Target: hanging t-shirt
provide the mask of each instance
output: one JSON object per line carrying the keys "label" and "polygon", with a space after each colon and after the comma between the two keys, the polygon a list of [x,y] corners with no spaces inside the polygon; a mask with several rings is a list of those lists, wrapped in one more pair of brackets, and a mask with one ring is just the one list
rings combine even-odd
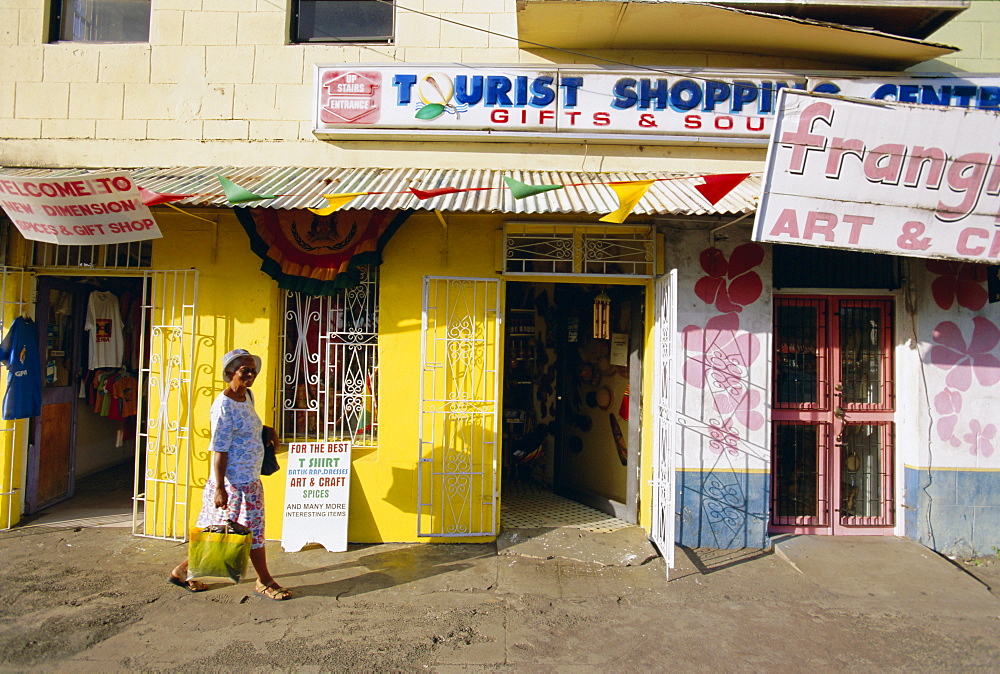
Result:
{"label": "hanging t-shirt", "polygon": [[7,389],[3,402],[3,419],[8,420],[37,417],[41,414],[41,375],[37,326],[30,318],[18,317],[13,322],[10,329],[0,345],[0,360],[8,369]]}
{"label": "hanging t-shirt", "polygon": [[117,297],[113,293],[106,291],[95,291],[90,294],[84,329],[89,332],[89,369],[121,366],[124,348],[120,310]]}

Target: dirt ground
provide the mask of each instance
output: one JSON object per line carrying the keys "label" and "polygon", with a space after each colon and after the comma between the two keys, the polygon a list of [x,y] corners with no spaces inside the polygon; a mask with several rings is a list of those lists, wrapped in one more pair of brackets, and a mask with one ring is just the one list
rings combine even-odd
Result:
{"label": "dirt ground", "polygon": [[582,671],[687,669],[756,670],[940,670],[1000,668],[1000,600],[961,569],[981,577],[996,593],[1000,583],[1000,563],[948,564],[919,546],[902,548],[899,573],[912,578],[906,555],[924,559],[941,578],[934,588],[885,574],[876,586],[843,584],[807,554],[798,559],[760,551],[679,550],[672,581],[666,582],[662,557],[619,566],[497,552],[495,545],[364,545],[339,554],[313,548],[291,555],[268,543],[272,571],[297,594],[290,602],[273,602],[254,596],[250,580],[193,594],[165,583],[170,566],[184,556],[184,545],[130,536],[128,529],[23,527],[0,534],[0,671],[409,671],[574,669]]}

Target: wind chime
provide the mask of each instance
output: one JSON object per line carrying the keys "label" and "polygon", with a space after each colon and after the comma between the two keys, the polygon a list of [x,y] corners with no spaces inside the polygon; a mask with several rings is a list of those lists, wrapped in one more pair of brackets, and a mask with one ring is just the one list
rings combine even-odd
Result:
{"label": "wind chime", "polygon": [[610,312],[611,300],[602,287],[601,292],[594,298],[593,317],[593,335],[595,339],[611,339],[610,322]]}

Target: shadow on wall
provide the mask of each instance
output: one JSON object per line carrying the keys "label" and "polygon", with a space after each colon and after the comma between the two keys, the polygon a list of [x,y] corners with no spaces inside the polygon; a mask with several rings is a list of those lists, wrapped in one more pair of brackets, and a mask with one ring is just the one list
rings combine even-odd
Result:
{"label": "shadow on wall", "polygon": [[723,549],[746,548],[766,548],[770,545],[767,533],[769,490],[768,472],[735,472],[727,468],[718,470],[683,470],[678,472],[677,489],[677,510],[678,516],[676,540],[679,544],[696,548],[704,547]]}

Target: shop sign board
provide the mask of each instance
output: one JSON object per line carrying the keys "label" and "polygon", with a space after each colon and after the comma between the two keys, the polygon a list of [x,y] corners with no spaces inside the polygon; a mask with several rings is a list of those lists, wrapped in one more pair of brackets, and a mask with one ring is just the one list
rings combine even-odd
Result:
{"label": "shop sign board", "polygon": [[577,66],[565,67],[406,65],[317,66],[313,131],[320,138],[460,139],[474,141],[519,140],[625,142],[655,143],[702,142],[765,145],[773,127],[778,93],[787,88],[871,99],[993,110],[1000,106],[1000,76],[953,77],[845,75],[837,77],[739,71],[716,72],[692,69],[645,69],[627,70]]}
{"label": "shop sign board", "polygon": [[347,551],[347,540],[349,495],[351,476],[351,443],[347,441],[330,441],[326,442],[293,442],[289,444],[282,537],[282,548],[286,551],[298,551],[310,543],[322,544],[328,551]]}
{"label": "shop sign board", "polygon": [[852,99],[787,90],[778,98],[778,116],[768,152],[760,206],[756,215],[753,237],[755,241],[804,245],[979,262],[996,262],[1000,257],[1000,119],[999,112]]}
{"label": "shop sign board", "polygon": [[123,243],[158,238],[162,236],[149,210],[142,201],[138,188],[128,172],[109,171],[64,177],[0,175],[0,205],[23,236],[29,240],[65,245],[91,245]]}

